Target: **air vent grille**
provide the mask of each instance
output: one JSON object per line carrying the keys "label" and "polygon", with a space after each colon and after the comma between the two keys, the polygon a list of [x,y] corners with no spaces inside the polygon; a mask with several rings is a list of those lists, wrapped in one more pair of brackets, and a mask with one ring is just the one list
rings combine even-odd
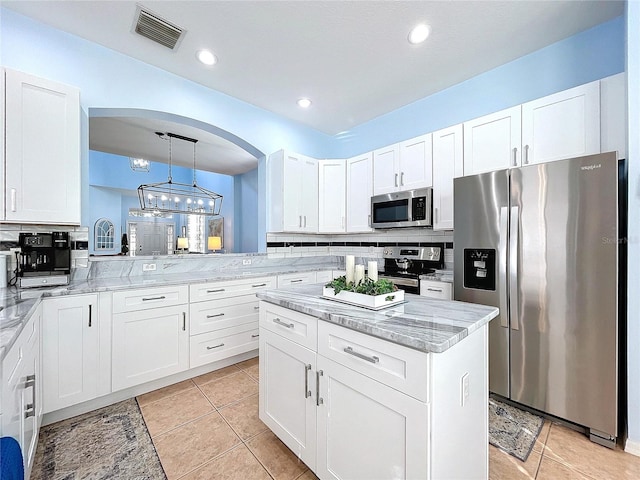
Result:
{"label": "air vent grille", "polygon": [[140,9],[135,27],[135,32],[170,49],[174,49],[180,38],[183,33],[182,29],[170,23],[147,11]]}

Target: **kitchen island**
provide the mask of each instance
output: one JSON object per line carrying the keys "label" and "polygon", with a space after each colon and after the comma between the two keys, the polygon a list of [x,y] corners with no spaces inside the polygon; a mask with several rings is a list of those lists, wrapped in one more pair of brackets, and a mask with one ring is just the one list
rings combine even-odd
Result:
{"label": "kitchen island", "polygon": [[407,303],[377,311],[372,311],[322,298],[321,284],[260,291],[260,419],[321,479],[488,479],[488,374],[487,323],[498,314],[498,308],[406,295]]}

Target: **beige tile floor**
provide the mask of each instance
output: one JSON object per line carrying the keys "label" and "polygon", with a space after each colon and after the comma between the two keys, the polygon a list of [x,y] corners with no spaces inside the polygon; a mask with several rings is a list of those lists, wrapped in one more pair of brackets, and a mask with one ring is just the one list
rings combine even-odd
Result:
{"label": "beige tile floor", "polygon": [[[255,480],[316,480],[315,475],[258,419],[258,359],[254,358],[138,397],[138,401],[161,462],[169,480]],[[523,480],[528,479],[551,480],[640,480],[640,458],[617,449],[611,450],[592,443],[583,435],[560,425],[546,421],[539,437],[527,461],[522,462],[492,446],[489,453],[490,480]]]}

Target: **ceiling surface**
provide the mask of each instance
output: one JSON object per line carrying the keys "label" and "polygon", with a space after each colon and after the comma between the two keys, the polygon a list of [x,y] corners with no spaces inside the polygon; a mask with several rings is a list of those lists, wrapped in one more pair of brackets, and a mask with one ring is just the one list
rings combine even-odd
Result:
{"label": "ceiling surface", "polygon": [[[526,0],[494,1],[178,1],[163,0],[59,1],[29,1],[1,0],[3,6],[137,59],[332,135],[341,132],[598,24],[624,13],[624,1],[530,1]],[[187,31],[174,51],[134,33],[133,27],[138,4]],[[420,21],[429,24],[432,30],[430,38],[422,45],[410,45],[407,40],[408,31]],[[195,53],[202,48],[210,48],[220,60],[215,66],[205,67],[196,60]],[[307,111],[297,107],[296,99],[307,96],[314,102]]]}

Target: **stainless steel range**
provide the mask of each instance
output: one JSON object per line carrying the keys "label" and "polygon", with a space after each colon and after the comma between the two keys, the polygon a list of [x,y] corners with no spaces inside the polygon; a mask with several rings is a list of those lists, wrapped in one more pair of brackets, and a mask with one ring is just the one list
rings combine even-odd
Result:
{"label": "stainless steel range", "polygon": [[431,243],[412,246],[384,247],[383,253],[384,263],[384,271],[379,273],[379,278],[389,279],[406,293],[419,294],[420,276],[435,272],[436,269],[442,269],[444,266],[444,243]]}

